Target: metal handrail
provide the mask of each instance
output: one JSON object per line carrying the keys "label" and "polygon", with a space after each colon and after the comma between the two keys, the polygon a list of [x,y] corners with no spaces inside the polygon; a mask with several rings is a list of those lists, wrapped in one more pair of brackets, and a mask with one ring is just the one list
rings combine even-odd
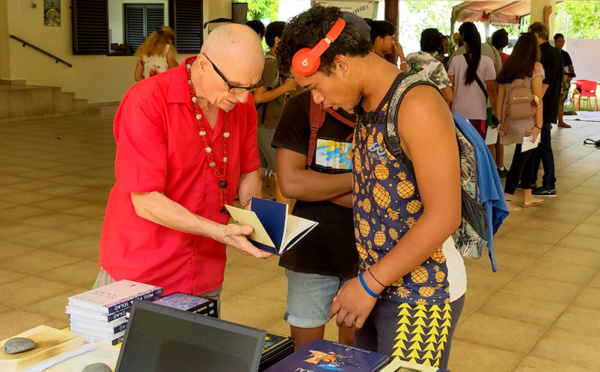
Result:
{"label": "metal handrail", "polygon": [[69,67],[73,67],[71,66],[73,65],[64,60],[40,48],[18,37],[13,35],[9,35],[9,37],[18,41],[22,43],[24,47],[29,46],[34,49],[56,60],[57,65],[59,62],[63,63]]}

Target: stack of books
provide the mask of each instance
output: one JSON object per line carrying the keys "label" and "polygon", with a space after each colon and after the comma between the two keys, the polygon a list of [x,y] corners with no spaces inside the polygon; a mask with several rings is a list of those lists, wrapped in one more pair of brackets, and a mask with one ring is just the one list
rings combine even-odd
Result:
{"label": "stack of books", "polygon": [[290,337],[274,334],[267,332],[264,343],[259,366],[259,372],[263,371],[286,357],[294,352],[294,339]]}
{"label": "stack of books", "polygon": [[216,300],[202,297],[195,296],[183,293],[177,292],[152,301],[154,303],[165,306],[208,316],[218,318],[218,309]]}
{"label": "stack of books", "polygon": [[163,288],[127,280],[123,280],[70,297],[65,312],[70,315],[70,331],[92,337],[96,340],[115,345],[122,342],[127,322],[127,314],[135,299],[146,300],[150,301],[160,297],[163,292]]}

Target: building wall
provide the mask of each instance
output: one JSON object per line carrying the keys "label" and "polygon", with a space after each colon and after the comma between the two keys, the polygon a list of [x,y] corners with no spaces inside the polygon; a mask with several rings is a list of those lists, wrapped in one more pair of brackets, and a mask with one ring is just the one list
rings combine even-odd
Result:
{"label": "building wall", "polygon": [[111,0],[109,3],[108,13],[109,11],[109,39],[111,43],[116,43],[120,44],[124,43],[124,38],[123,5],[124,3],[131,4],[138,3],[149,4],[153,3],[164,4],[164,13],[165,25],[168,24],[169,16],[169,9],[168,0]]}
{"label": "building wall", "polygon": [[[43,23],[43,0],[20,1],[10,0],[0,0],[0,79],[9,80],[26,80],[26,84],[61,87],[63,91],[75,93],[76,97],[86,99],[91,103],[115,102],[120,101],[124,94],[134,83],[133,74],[137,59],[132,56],[112,56],[72,55],[72,29],[70,0],[61,0],[61,27],[46,27]],[[211,0],[204,0],[204,21],[221,17],[228,18],[232,15],[229,1]],[[23,48],[19,42],[8,38],[9,33],[19,37],[71,63],[73,67],[55,63],[53,59],[29,47]],[[114,4],[132,1],[110,0],[112,8]],[[177,60],[181,61],[189,55],[180,55]],[[38,6],[32,9],[32,3]]]}

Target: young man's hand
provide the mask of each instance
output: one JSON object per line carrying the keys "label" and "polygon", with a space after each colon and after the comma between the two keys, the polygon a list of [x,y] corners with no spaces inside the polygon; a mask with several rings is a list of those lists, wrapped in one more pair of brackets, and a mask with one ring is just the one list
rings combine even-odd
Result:
{"label": "young man's hand", "polygon": [[366,320],[378,299],[369,295],[362,286],[358,277],[356,277],[347,282],[338,292],[328,314],[328,318],[330,319],[336,316],[336,322],[338,326],[344,325],[350,328],[354,326],[358,329],[362,328]]}

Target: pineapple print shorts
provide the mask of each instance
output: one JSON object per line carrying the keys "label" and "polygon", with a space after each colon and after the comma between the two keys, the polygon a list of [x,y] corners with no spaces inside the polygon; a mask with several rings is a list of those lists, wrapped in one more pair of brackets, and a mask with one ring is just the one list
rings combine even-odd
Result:
{"label": "pineapple print shorts", "polygon": [[356,334],[356,347],[381,353],[391,355],[393,360],[397,358],[415,363],[447,369],[453,333],[464,304],[465,295],[449,304],[445,305],[412,305],[391,300],[379,299],[371,312],[364,325]]}

